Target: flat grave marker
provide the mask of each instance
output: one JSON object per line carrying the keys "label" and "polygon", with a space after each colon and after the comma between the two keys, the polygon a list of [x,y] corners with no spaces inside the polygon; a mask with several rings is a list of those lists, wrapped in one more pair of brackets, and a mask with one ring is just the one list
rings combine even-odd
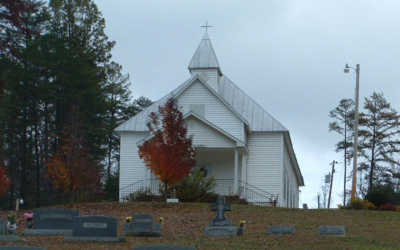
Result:
{"label": "flat grave marker", "polygon": [[271,235],[285,235],[289,234],[291,235],[295,234],[295,228],[292,226],[269,226],[268,229],[268,234]]}
{"label": "flat grave marker", "polygon": [[47,248],[39,247],[20,246],[0,246],[0,250],[47,250]]}
{"label": "flat grave marker", "polygon": [[134,247],[133,250],[194,250],[197,248],[190,246],[181,246],[163,245],[154,245],[152,246],[142,246]]}
{"label": "flat grave marker", "polygon": [[326,236],[345,236],[345,227],[343,226],[320,226],[319,229],[319,235]]}

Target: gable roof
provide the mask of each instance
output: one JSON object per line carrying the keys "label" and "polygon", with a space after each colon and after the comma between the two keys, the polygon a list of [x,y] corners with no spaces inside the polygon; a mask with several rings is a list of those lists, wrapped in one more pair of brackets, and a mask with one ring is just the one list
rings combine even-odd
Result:
{"label": "gable roof", "polygon": [[[216,125],[205,119],[194,112],[190,111],[184,115],[183,118],[185,120],[190,117],[193,117],[202,122],[213,129],[217,131],[226,137],[235,142],[237,147],[238,147],[242,154],[247,155],[249,155],[249,151],[247,147],[246,143],[245,143],[229,133],[224,130]],[[154,136],[154,134],[151,134],[136,143],[137,146],[141,145],[146,141],[151,140]]]}
{"label": "gable roof", "polygon": [[116,128],[115,131],[119,132],[126,131],[148,131],[147,124],[150,112],[158,112],[158,107],[163,106],[169,97],[173,96],[177,97],[193,83],[198,80],[205,86],[243,121],[248,127],[250,131],[288,131],[287,129],[266,111],[225,76],[220,77],[219,94],[216,92],[198,76],[195,76],[190,78],[171,92],[145,109],[141,112]]}
{"label": "gable roof", "polygon": [[213,48],[209,37],[208,34],[205,34],[190,62],[188,67],[191,72],[191,69],[208,68],[215,68],[217,69],[219,74],[222,75],[222,73],[215,53]]}
{"label": "gable roof", "polygon": [[138,114],[116,128],[115,131],[119,132],[126,131],[149,131],[147,125],[150,120],[148,115],[152,112],[158,112],[158,107],[164,105],[169,97],[174,96],[177,98],[192,84],[197,80],[204,86],[224,104],[241,120],[246,124],[247,128],[250,128],[249,124],[246,119],[245,119],[215,91],[200,77],[197,75],[190,78],[172,92],[142,111]]}
{"label": "gable roof", "polygon": [[187,119],[189,117],[194,117],[196,118],[210,127],[224,135],[232,140],[236,142],[237,146],[243,146],[247,148],[246,143],[245,143],[242,141],[233,136],[232,135],[216,125],[205,119],[194,112],[192,111],[191,111],[184,115],[183,119]]}

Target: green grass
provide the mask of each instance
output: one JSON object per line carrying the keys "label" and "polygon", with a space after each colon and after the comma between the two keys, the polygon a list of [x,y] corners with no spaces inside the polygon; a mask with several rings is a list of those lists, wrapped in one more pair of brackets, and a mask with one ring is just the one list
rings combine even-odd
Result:
{"label": "green grass", "polygon": [[[116,244],[92,243],[63,243],[63,237],[29,237],[21,235],[21,240],[18,244],[47,247],[49,250],[54,249],[128,249],[132,250],[134,246],[166,244],[171,245],[189,245],[194,246],[198,249],[400,249],[400,213],[393,212],[343,210],[308,210],[238,205],[233,205],[232,212],[226,212],[227,216],[235,226],[242,220],[246,221],[245,234],[241,237],[218,239],[205,239],[204,234],[204,227],[209,226],[210,221],[215,217],[216,213],[210,211],[210,205],[190,203],[169,204],[166,208],[162,203],[98,203],[94,204],[78,204],[73,207],[80,210],[82,215],[99,215],[115,217],[119,219],[119,233],[121,237],[125,217],[135,214],[144,213],[153,214],[156,221],[159,217],[164,217],[163,238],[139,238],[127,237],[127,242]],[[328,226],[345,226],[347,235],[343,237],[327,236],[318,236],[318,227],[323,225]],[[268,228],[270,226],[294,226],[296,231],[295,235],[277,236],[268,236]],[[28,211],[19,211],[17,215],[19,220],[17,234],[21,234],[26,227],[26,223],[23,217],[23,213]],[[0,219],[6,219],[7,211],[0,211]],[[7,244],[0,241],[0,245]]]}

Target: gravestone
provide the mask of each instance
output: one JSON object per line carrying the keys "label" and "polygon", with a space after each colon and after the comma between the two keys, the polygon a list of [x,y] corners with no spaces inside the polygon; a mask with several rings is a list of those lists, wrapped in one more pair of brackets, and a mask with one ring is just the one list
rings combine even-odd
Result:
{"label": "gravestone", "polygon": [[[208,238],[231,237],[235,237],[238,233],[238,231],[236,227],[232,226],[231,220],[230,220],[225,216],[225,212],[228,211],[232,211],[231,204],[226,204],[225,201],[225,197],[221,196],[217,198],[217,203],[215,203],[211,204],[211,211],[217,211],[216,219],[215,217],[211,222],[211,226],[205,228],[205,236]],[[243,234],[243,229],[242,232]]]}
{"label": "gravestone", "polygon": [[330,236],[345,236],[345,227],[343,226],[320,226],[319,229],[319,235]]}
{"label": "gravestone", "polygon": [[0,246],[0,250],[47,250],[47,248],[39,247],[20,246]]}
{"label": "gravestone", "polygon": [[72,237],[65,237],[64,240],[66,242],[88,242],[92,241],[111,242],[120,242],[124,240],[119,238],[118,237],[118,219],[116,218],[101,216],[85,216],[81,217],[74,217],[73,222],[73,232]]}
{"label": "gravestone", "polygon": [[0,220],[0,235],[6,235],[7,233],[7,221],[5,220]]}
{"label": "gravestone", "polygon": [[141,214],[137,215],[133,215],[132,218],[132,231],[137,232],[152,232],[153,230],[153,217],[152,215],[144,214]]}
{"label": "gravestone", "polygon": [[226,204],[225,201],[225,197],[220,196],[220,197],[217,198],[217,203],[212,203],[211,206],[211,211],[217,211],[216,219],[215,217],[211,222],[211,226],[232,226],[231,220],[227,219],[227,218],[225,215],[225,211],[231,211],[231,204]]}
{"label": "gravestone", "polygon": [[180,246],[162,245],[155,245],[153,246],[142,246],[134,247],[133,250],[194,250],[197,248],[190,246]]}
{"label": "gravestone", "polygon": [[7,225],[8,221],[4,220],[0,220],[0,242],[14,242],[19,240],[19,236],[13,235],[7,235]]}
{"label": "gravestone", "polygon": [[73,222],[73,218],[79,215],[79,210],[73,209],[66,209],[53,208],[49,209],[38,209],[34,210],[34,215],[33,219],[34,223],[33,229],[28,229],[24,231],[24,235],[44,235],[48,236],[61,235],[72,235]]}
{"label": "gravestone", "polygon": [[[131,230],[130,231],[126,231],[123,233],[127,236],[146,237],[160,237],[162,236],[161,229],[161,223],[156,223],[154,227],[155,229],[154,231],[153,228],[153,215],[145,214],[141,214],[137,215],[133,215],[132,218]],[[125,227],[126,229],[129,227]]]}
{"label": "gravestone", "polygon": [[295,228],[291,226],[269,226],[268,229],[268,234],[271,235],[285,235],[289,234],[293,235],[295,232]]}
{"label": "gravestone", "polygon": [[305,203],[303,203],[303,209],[308,209],[308,205]]}

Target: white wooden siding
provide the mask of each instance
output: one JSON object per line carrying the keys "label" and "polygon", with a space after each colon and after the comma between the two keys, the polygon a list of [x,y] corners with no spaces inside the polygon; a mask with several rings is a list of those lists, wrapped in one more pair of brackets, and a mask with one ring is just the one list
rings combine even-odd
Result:
{"label": "white wooden siding", "polygon": [[[282,205],[292,204],[291,207],[298,207],[299,191],[298,184],[293,167],[294,167],[291,161],[287,150],[287,146],[286,145],[284,146],[283,155],[284,169],[282,169],[282,173],[286,172],[289,184],[289,195],[291,192],[292,196],[287,197],[285,197],[286,199],[284,200]],[[293,201],[292,203],[290,199],[293,197]]]}
{"label": "white wooden siding", "polygon": [[185,120],[185,122],[188,126],[188,135],[194,134],[193,141],[193,145],[207,145],[207,147],[236,147],[236,142],[226,136],[222,134],[218,131],[211,127],[194,117],[190,117]]}
{"label": "white wooden siding", "polygon": [[182,93],[178,98],[179,103],[183,108],[184,113],[189,112],[189,104],[205,104],[205,119],[209,121],[242,141],[244,140],[243,129],[243,121],[235,114],[223,103],[216,96],[212,94],[210,90],[197,80]]}
{"label": "white wooden siding", "polygon": [[250,153],[247,164],[247,182],[274,195],[283,196],[281,187],[282,177],[282,168],[283,164],[282,159],[283,158],[282,149],[283,134],[280,132],[254,132],[248,135],[248,148]]}
{"label": "white wooden siding", "polygon": [[191,75],[194,76],[199,75],[201,78],[203,72],[207,74],[208,75],[208,79],[203,79],[212,89],[218,93],[219,91],[219,84],[218,86],[219,79],[219,75],[217,69],[192,69],[191,71]]}
{"label": "white wooden siding", "polygon": [[127,186],[139,180],[143,180],[145,167],[143,160],[139,158],[137,145],[136,143],[151,134],[148,132],[121,132],[121,147],[120,152],[121,150],[120,169],[120,180],[119,187],[122,188]]}

